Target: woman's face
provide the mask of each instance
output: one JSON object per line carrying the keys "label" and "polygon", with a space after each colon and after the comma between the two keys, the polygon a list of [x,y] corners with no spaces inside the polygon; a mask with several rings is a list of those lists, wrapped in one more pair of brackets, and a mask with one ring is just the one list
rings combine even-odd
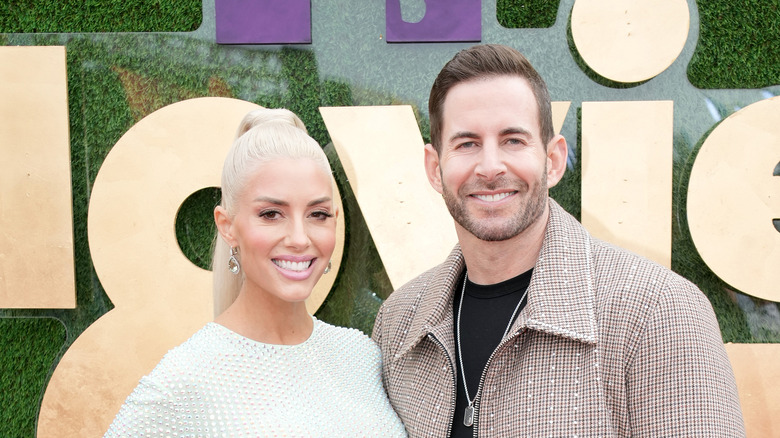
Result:
{"label": "woman's face", "polygon": [[337,213],[334,202],[330,175],[311,159],[276,159],[258,165],[249,176],[237,202],[235,215],[229,222],[225,235],[230,245],[239,247],[239,258],[244,277],[244,289],[248,292],[259,291],[265,298],[290,302],[302,302],[308,297],[328,264],[335,245],[336,221]]}

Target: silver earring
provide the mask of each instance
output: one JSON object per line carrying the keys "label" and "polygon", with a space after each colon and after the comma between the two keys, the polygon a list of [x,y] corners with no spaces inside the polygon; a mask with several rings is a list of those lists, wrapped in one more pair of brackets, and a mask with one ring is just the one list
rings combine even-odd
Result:
{"label": "silver earring", "polygon": [[230,252],[230,257],[228,261],[228,270],[232,273],[237,275],[240,271],[240,266],[239,262],[236,257],[238,253],[237,247],[231,247]]}
{"label": "silver earring", "polygon": [[324,272],[324,274],[326,274],[330,272],[332,267],[332,260],[329,260],[328,264],[325,269]]}

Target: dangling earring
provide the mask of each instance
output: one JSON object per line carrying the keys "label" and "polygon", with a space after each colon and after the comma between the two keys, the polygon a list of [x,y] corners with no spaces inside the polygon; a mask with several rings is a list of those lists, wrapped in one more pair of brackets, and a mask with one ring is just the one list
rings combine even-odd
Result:
{"label": "dangling earring", "polygon": [[330,272],[332,267],[332,260],[329,260],[328,264],[325,269],[323,273],[326,274]]}
{"label": "dangling earring", "polygon": [[228,261],[228,270],[232,273],[237,275],[240,271],[240,266],[239,262],[236,257],[238,253],[237,247],[231,247],[230,252],[230,257]]}

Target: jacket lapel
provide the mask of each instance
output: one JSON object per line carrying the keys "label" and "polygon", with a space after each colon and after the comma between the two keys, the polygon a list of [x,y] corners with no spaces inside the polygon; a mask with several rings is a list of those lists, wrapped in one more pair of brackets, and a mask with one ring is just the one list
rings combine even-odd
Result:
{"label": "jacket lapel", "polygon": [[397,353],[401,356],[418,344],[421,340],[431,334],[441,343],[451,358],[454,358],[453,311],[452,305],[455,288],[464,268],[464,262],[461,251],[460,246],[456,245],[444,263],[436,267],[428,283],[421,285],[416,304],[419,308],[412,314],[412,322],[403,345]]}

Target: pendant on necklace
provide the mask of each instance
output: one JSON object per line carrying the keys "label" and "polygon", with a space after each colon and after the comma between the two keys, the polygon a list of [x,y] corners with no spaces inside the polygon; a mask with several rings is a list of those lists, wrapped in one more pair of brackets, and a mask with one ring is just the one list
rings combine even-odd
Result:
{"label": "pendant on necklace", "polygon": [[463,423],[466,427],[470,427],[473,425],[474,409],[471,405],[470,405],[465,408],[464,420]]}

